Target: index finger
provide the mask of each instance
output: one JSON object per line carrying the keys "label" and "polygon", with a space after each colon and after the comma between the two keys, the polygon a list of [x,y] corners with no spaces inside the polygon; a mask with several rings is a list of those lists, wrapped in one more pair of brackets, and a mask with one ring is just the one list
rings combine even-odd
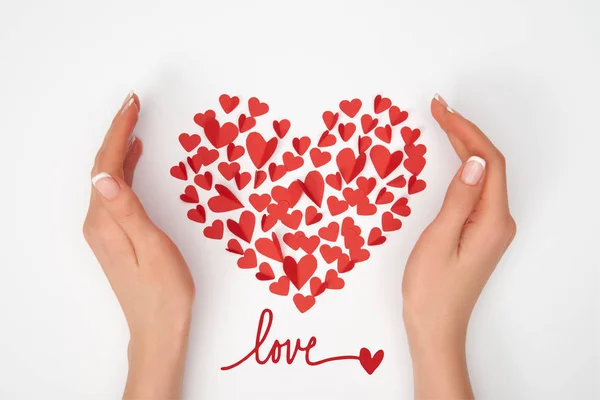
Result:
{"label": "index finger", "polygon": [[132,91],[126,98],[121,108],[116,114],[110,127],[97,154],[94,167],[92,171],[92,177],[99,172],[106,172],[118,177],[123,178],[123,164],[128,150],[130,137],[137,122],[140,104],[139,99]]}
{"label": "index finger", "polygon": [[490,140],[477,126],[447,106],[443,100],[434,98],[431,103],[432,114],[443,130],[454,140],[459,142],[456,148],[462,161],[471,156],[477,156],[483,158],[486,162],[486,169],[481,199],[485,203],[490,204],[492,208],[499,210],[508,210],[508,203],[506,177],[506,165],[504,156],[493,144]]}

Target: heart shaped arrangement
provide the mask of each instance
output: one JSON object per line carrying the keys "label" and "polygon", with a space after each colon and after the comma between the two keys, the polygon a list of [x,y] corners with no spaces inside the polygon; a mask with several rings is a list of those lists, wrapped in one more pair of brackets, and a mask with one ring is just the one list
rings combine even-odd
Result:
{"label": "heart shaped arrangement", "polygon": [[269,289],[275,295],[290,296],[299,311],[303,313],[315,306],[316,298],[327,291],[342,289],[345,284],[343,276],[371,256],[368,248],[386,243],[385,233],[399,230],[402,225],[401,217],[410,216],[409,197],[425,189],[426,183],[418,177],[425,165],[426,146],[416,143],[422,132],[406,125],[409,114],[393,104],[390,99],[376,95],[371,108],[358,118],[364,103],[359,99],[341,101],[338,110],[324,112],[321,116],[326,129],[319,135],[290,137],[291,122],[286,119],[268,119],[268,131],[259,132],[258,123],[266,121],[271,107],[254,96],[247,101],[247,109],[241,110],[240,98],[224,94],[219,97],[223,118],[211,109],[195,115],[194,122],[203,129],[204,139],[197,133],[181,133],[178,140],[187,155],[169,171],[173,177],[188,183],[179,198],[188,205],[187,217],[195,223],[204,224],[203,235],[209,239],[224,240],[226,234],[229,238],[225,250],[238,256],[237,266],[241,269],[255,271],[256,280],[270,282]]}

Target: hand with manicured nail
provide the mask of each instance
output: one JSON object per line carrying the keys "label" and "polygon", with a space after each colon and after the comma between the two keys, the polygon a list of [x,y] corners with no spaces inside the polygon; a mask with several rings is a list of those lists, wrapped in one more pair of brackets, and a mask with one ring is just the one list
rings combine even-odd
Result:
{"label": "hand with manicured nail", "polygon": [[114,291],[123,310],[130,330],[129,359],[129,371],[124,398],[141,399],[170,399],[181,398],[181,388],[194,293],[194,285],[188,266],[176,246],[149,218],[131,187],[134,171],[142,149],[141,142],[131,135],[138,118],[140,104],[136,94],[130,93],[111,125],[96,158],[92,173],[93,187],[89,209],[83,228],[84,235],[102,267]]}
{"label": "hand with manicured nail", "polygon": [[516,225],[509,211],[504,157],[478,127],[452,110],[440,96],[436,95],[431,105],[432,114],[446,134],[463,164],[451,182],[439,214],[421,235],[407,262],[403,282],[403,313],[413,364],[416,399],[473,399],[465,359],[465,345],[467,326],[475,303],[498,262],[515,236]]}

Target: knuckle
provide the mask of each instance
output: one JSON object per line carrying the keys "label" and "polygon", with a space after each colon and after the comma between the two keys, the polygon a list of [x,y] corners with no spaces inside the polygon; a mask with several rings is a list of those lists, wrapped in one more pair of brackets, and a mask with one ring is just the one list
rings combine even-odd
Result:
{"label": "knuckle", "polygon": [[493,156],[494,161],[502,168],[506,168],[506,159],[504,155],[498,150],[495,150]]}
{"label": "knuckle", "polygon": [[513,242],[512,241],[516,235],[517,231],[517,226],[516,222],[513,217],[509,213],[506,229],[505,227],[508,236],[509,238],[509,242]]}
{"label": "knuckle", "polygon": [[98,220],[94,219],[88,217],[84,222],[82,229],[83,235],[86,241],[89,245],[93,241],[102,236],[102,233],[104,229],[102,224]]}

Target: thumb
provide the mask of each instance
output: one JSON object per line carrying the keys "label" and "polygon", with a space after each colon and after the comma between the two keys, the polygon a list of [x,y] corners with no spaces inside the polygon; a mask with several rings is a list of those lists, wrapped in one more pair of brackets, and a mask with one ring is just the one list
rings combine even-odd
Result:
{"label": "thumb", "polygon": [[475,156],[471,156],[458,171],[450,185],[440,211],[436,219],[437,222],[453,233],[460,234],[464,225],[468,219],[480,198],[486,163],[482,158]]}
{"label": "thumb", "polygon": [[102,172],[92,177],[92,183],[98,193],[102,203],[114,220],[124,231],[136,248],[136,242],[144,237],[154,226],[145,211],[137,196],[133,191],[121,178],[113,177],[109,173]]}

